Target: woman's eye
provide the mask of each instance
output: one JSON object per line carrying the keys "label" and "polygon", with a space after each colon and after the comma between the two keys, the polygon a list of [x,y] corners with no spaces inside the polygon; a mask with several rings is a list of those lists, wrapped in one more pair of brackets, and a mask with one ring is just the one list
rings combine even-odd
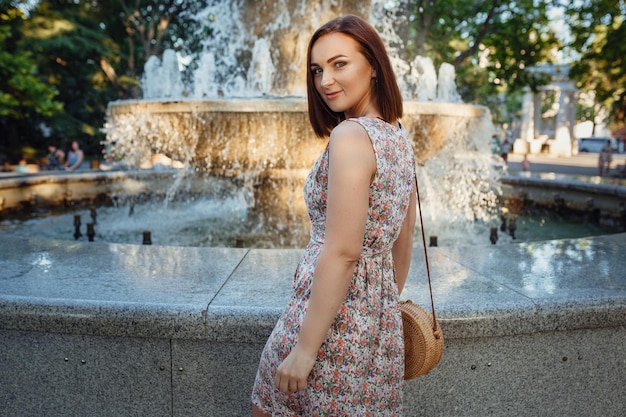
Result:
{"label": "woman's eye", "polygon": [[316,68],[312,68],[311,71],[314,76],[319,75],[322,73],[322,69],[318,67]]}
{"label": "woman's eye", "polygon": [[337,61],[335,64],[335,67],[340,68],[346,65],[346,62],[341,61]]}

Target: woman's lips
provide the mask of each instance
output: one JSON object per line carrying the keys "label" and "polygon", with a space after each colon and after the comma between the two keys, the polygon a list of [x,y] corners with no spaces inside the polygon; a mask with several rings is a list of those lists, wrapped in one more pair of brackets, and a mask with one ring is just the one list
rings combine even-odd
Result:
{"label": "woman's lips", "polygon": [[328,100],[332,100],[338,97],[341,92],[342,91],[337,91],[335,92],[325,93],[325,95]]}

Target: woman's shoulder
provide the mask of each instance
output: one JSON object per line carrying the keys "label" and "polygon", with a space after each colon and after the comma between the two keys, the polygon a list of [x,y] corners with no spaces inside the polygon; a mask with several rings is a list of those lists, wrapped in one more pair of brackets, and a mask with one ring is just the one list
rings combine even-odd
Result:
{"label": "woman's shoulder", "polygon": [[372,143],[369,133],[362,125],[353,122],[353,119],[348,119],[338,124],[331,132],[329,142],[329,151],[335,155],[343,154],[348,155],[360,155],[364,157],[369,154],[373,154]]}
{"label": "woman's shoulder", "polygon": [[331,140],[334,138],[352,137],[353,138],[367,138],[369,141],[369,134],[366,127],[359,120],[361,119],[347,119],[338,124],[331,132],[330,136]]}

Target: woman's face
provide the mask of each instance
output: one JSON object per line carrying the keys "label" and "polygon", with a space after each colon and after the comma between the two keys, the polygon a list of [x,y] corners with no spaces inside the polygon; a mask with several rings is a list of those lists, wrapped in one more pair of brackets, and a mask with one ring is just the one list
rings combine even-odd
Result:
{"label": "woman's face", "polygon": [[316,90],[332,111],[339,113],[344,113],[346,118],[364,116],[372,109],[372,81],[376,75],[374,70],[359,49],[358,43],[352,38],[342,33],[331,33],[321,37],[316,41],[311,50],[311,61],[310,68],[312,72]]}

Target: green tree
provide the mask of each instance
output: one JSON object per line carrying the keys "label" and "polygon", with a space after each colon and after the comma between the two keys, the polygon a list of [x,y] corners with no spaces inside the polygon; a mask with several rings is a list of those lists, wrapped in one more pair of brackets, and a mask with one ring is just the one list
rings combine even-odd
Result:
{"label": "green tree", "polygon": [[554,51],[560,47],[556,34],[549,29],[548,9],[555,4],[553,0],[486,1],[474,0],[404,0],[399,2],[400,8],[397,12],[401,38],[406,40],[406,58],[410,59],[416,55],[430,56],[436,66],[447,61],[456,67],[458,89],[464,101],[487,105],[492,111],[496,120],[509,117],[502,109],[513,105],[503,98],[506,94],[518,97],[515,93],[527,86],[536,88],[545,83],[545,79],[532,74],[525,69],[540,63],[551,62],[555,59]]}
{"label": "green tree", "polygon": [[400,3],[404,5],[404,11],[399,13],[408,14],[409,18],[404,27],[408,58],[418,55],[430,56],[436,64],[451,62],[458,71],[465,63],[483,66],[487,65],[488,70],[502,80],[506,80],[511,88],[519,88],[528,85],[528,76],[524,71],[527,67],[554,59],[552,51],[560,46],[558,38],[549,27],[548,10],[554,4],[553,0],[486,1],[474,0],[406,0]]}
{"label": "green tree", "polygon": [[47,74],[50,81],[59,91],[59,99],[64,103],[64,111],[40,122],[51,128],[48,140],[66,148],[72,140],[78,141],[88,155],[99,155],[102,137],[101,128],[106,110],[107,102],[123,94],[127,87],[121,82],[112,66],[119,58],[118,54],[120,47],[100,28],[97,10],[93,3],[68,0],[41,0],[23,25],[20,48],[34,52],[41,72]]}
{"label": "green tree", "polygon": [[129,75],[137,77],[143,73],[143,64],[153,55],[160,56],[165,48],[181,50],[186,53],[194,53],[199,46],[199,40],[190,36],[198,27],[199,23],[193,16],[208,4],[208,0],[100,0],[108,4],[107,9],[112,8],[118,11],[115,24],[121,24],[125,33],[124,43],[127,51],[127,67],[129,71]]}
{"label": "green tree", "polygon": [[[39,149],[44,149],[48,141],[66,148],[72,140],[77,140],[89,156],[97,156],[101,153],[102,129],[108,103],[113,100],[140,97],[139,87],[145,61],[150,55],[159,53],[164,48],[183,48],[181,38],[194,28],[192,12],[200,7],[205,1],[163,0],[152,1],[142,0],[39,0],[26,17],[22,14],[19,24],[14,23],[8,40],[19,56],[30,59],[36,74],[45,74],[44,82],[56,96],[56,104],[62,103],[63,112],[30,112],[27,120],[21,120],[13,114],[2,118],[2,123],[11,134],[13,145],[25,141]],[[38,98],[37,104],[43,108],[46,102]],[[10,65],[15,69],[14,58],[8,59]],[[20,99],[22,106],[28,101]],[[5,47],[3,52],[12,50]],[[12,10],[21,10],[12,6]]]}
{"label": "green tree", "polygon": [[567,13],[569,17],[572,34],[571,47],[580,52],[580,59],[572,66],[571,76],[577,80],[577,87],[584,92],[593,93],[597,111],[597,104],[609,112],[609,121],[614,129],[626,126],[626,42],[626,26],[624,22],[626,14],[626,2],[622,0],[582,0],[576,2],[566,3]]}
{"label": "green tree", "polygon": [[0,125],[4,133],[4,139],[0,147],[0,153],[14,160],[21,158],[21,149],[25,139],[37,128],[31,123],[32,119],[40,117],[50,117],[60,113],[63,109],[63,104],[55,99],[58,94],[58,90],[47,81],[41,74],[31,52],[20,48],[17,37],[25,18],[24,12],[11,3],[5,2],[0,8]]}

